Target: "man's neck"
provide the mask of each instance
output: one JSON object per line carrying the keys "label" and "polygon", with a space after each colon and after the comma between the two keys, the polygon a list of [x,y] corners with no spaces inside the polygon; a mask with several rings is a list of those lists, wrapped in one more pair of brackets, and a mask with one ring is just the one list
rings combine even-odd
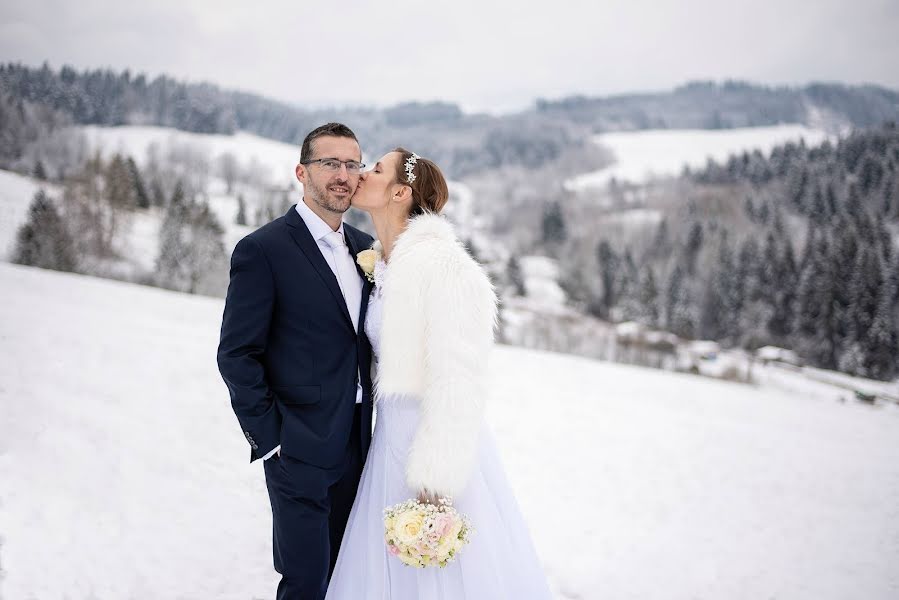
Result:
{"label": "man's neck", "polygon": [[304,196],[302,200],[309,209],[330,226],[333,231],[337,231],[342,223],[342,215],[326,210],[313,201],[308,199]]}

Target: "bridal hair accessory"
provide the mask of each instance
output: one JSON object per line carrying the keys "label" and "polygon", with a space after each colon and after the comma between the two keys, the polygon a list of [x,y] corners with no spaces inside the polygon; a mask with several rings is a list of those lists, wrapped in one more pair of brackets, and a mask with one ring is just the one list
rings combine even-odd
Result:
{"label": "bridal hair accessory", "polygon": [[412,153],[410,157],[405,161],[405,170],[408,184],[415,182],[416,177],[413,171],[414,166],[420,157],[416,154]]}

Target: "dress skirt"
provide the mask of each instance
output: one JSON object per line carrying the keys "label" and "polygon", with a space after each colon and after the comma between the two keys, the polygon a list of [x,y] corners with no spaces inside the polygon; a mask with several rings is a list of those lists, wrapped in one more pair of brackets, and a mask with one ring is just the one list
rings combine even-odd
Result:
{"label": "dress skirt", "polygon": [[552,596],[525,522],[506,477],[492,433],[486,423],[481,428],[476,466],[463,493],[454,499],[454,507],[470,518],[474,531],[471,542],[462,549],[454,561],[444,568],[418,568],[407,566],[388,553],[384,538],[383,509],[416,496],[418,491],[407,488],[405,477],[406,458],[416,431],[420,405],[414,397],[389,396],[378,400],[376,421],[372,442],[325,600],[550,600]]}

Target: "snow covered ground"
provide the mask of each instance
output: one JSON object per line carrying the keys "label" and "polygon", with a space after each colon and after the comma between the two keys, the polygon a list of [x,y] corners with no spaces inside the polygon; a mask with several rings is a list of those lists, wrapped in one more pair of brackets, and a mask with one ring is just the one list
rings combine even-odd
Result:
{"label": "snow covered ground", "polygon": [[732,154],[758,149],[766,155],[777,145],[804,139],[807,145],[816,145],[827,139],[828,135],[823,129],[813,129],[799,124],[783,124],[775,126],[711,130],[647,130],[609,133],[596,136],[594,142],[611,149],[616,161],[607,168],[575,177],[565,183],[566,188],[572,191],[581,191],[607,185],[611,179],[638,184],[655,177],[675,176],[681,173],[685,165],[696,168],[705,166],[709,157],[722,163]]}
{"label": "snow covered ground", "polygon": [[102,155],[107,156],[117,152],[130,155],[139,163],[143,163],[147,155],[147,149],[155,143],[161,152],[171,145],[188,145],[198,149],[213,165],[220,155],[231,153],[241,166],[254,162],[268,170],[270,176],[278,175],[277,182],[292,181],[294,171],[300,155],[300,145],[293,145],[239,131],[233,135],[192,133],[171,128],[152,126],[125,126],[119,127],[81,126],[76,129],[84,133],[90,148],[100,150]]}
{"label": "snow covered ground", "polygon": [[[899,596],[899,408],[837,401],[835,389],[821,382],[758,388],[700,377],[504,347],[494,353],[489,415],[508,471],[558,599],[891,599]],[[223,301],[110,281],[3,264],[0,273],[4,299],[0,333],[0,424],[0,597],[10,599],[246,599],[271,597],[277,577],[271,567],[270,514],[260,464],[248,464],[246,448],[214,361]]]}

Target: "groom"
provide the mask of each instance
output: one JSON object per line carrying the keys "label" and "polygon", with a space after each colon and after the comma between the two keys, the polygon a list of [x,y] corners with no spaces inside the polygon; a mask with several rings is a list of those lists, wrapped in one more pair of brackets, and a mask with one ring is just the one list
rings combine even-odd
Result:
{"label": "groom", "polygon": [[277,592],[278,600],[320,600],[324,598],[372,436],[371,349],[363,329],[371,285],[354,261],[357,253],[370,247],[373,238],[341,221],[358,183],[362,167],[360,146],[353,132],[343,124],[329,123],[309,132],[303,143],[296,176],[303,185],[303,198],[284,215],[243,238],[234,248],[218,353],[218,366],[230,393],[232,406],[251,449],[251,461],[262,458],[272,511],[274,567],[282,576]]}

